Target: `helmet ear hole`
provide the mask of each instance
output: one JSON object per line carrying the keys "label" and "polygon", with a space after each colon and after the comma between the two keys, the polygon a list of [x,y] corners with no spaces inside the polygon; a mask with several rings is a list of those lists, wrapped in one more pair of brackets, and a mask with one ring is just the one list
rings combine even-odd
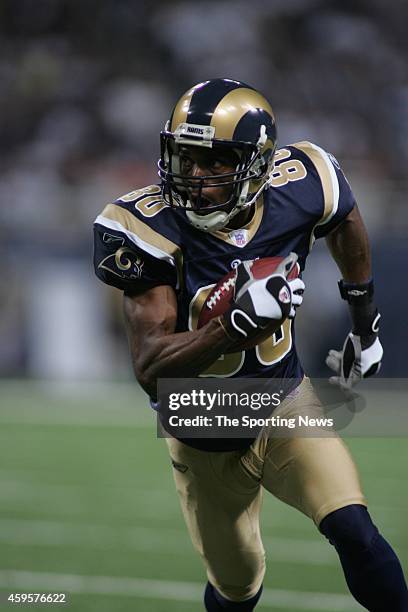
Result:
{"label": "helmet ear hole", "polygon": [[253,169],[259,180],[265,173],[267,168],[267,166],[266,162],[262,155],[254,162],[253,167]]}

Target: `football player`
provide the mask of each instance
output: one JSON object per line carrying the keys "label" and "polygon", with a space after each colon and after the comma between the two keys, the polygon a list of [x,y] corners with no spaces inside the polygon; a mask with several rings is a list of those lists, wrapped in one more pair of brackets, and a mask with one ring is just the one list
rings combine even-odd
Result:
{"label": "football player", "polygon": [[[276,150],[276,128],[273,112],[267,100],[251,86],[231,79],[213,79],[194,86],[179,99],[161,136],[160,184],[137,189],[106,206],[95,222],[95,271],[100,280],[123,290],[126,319],[135,376],[155,404],[159,377],[195,376],[234,377],[275,377],[297,381],[285,400],[288,413],[296,414],[319,408],[319,401],[303,371],[295,349],[294,310],[301,305],[303,282],[286,278],[296,258],[302,270],[315,239],[324,237],[343,277],[339,284],[341,297],[348,302],[353,326],[341,351],[330,351],[326,362],[335,372],[332,382],[346,388],[378,371],[383,353],[379,338],[379,315],[375,305],[367,234],[351,190],[335,158],[311,142],[298,142]],[[354,463],[339,436],[276,438],[261,432],[255,440],[167,439],[182,510],[193,544],[205,563],[208,579],[204,597],[206,611],[253,611],[260,597],[265,569],[265,555],[258,527],[262,488],[309,516],[337,551],[350,592],[363,607],[374,612],[408,612],[408,592],[398,557],[371,521]],[[209,290],[234,267],[240,290],[229,311],[196,330],[197,318]],[[285,257],[284,266],[263,286],[248,273],[247,261],[270,256]],[[265,323],[282,318],[286,321],[272,337],[246,351],[229,352],[239,339],[256,334]],[[279,300],[283,286],[290,302]]]}

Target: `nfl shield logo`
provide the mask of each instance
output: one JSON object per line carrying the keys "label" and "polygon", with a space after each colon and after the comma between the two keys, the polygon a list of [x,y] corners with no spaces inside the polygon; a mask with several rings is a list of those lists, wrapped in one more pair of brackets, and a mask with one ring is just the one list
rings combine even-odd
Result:
{"label": "nfl shield logo", "polygon": [[231,232],[230,237],[235,243],[238,247],[244,247],[247,242],[247,231],[245,230],[236,230],[238,231]]}

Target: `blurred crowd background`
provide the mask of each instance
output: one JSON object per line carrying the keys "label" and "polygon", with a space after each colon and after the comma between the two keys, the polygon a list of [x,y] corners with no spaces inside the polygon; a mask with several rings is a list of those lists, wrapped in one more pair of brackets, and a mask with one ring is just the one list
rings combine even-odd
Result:
{"label": "blurred crowd background", "polygon": [[[177,98],[195,82],[220,76],[247,81],[269,97],[277,117],[280,145],[310,139],[336,155],[352,185],[371,236],[378,301],[383,314],[382,334],[386,352],[382,375],[396,377],[406,374],[406,324],[405,320],[408,211],[406,203],[408,152],[408,70],[407,3],[399,0],[389,3],[379,0],[243,0],[149,2],[143,0],[0,0],[0,376],[71,380],[84,379],[126,380],[132,377],[121,320],[120,292],[103,286],[92,274],[92,221],[106,203],[124,193],[157,181],[156,165],[159,149],[159,134]],[[337,272],[323,244],[316,247],[306,273],[307,293],[299,318],[300,351],[310,374],[326,376],[325,350],[341,343],[349,326],[347,310],[336,289]]]}

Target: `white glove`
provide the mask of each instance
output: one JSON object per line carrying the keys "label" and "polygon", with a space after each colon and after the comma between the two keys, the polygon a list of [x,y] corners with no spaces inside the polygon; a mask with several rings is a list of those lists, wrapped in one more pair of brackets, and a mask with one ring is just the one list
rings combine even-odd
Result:
{"label": "white glove", "polygon": [[356,335],[350,332],[345,341],[342,351],[330,350],[326,359],[326,365],[337,374],[329,379],[330,383],[337,385],[344,389],[349,390],[363,378],[366,378],[376,374],[380,370],[383,353],[383,349],[381,344],[377,335],[375,335],[374,340]]}
{"label": "white glove", "polygon": [[249,338],[258,330],[262,330],[269,326],[272,321],[277,321],[295,315],[295,307],[301,304],[303,297],[296,292],[304,290],[304,283],[299,278],[288,282],[287,277],[296,264],[298,257],[295,253],[292,253],[281,262],[270,276],[259,279],[255,279],[252,274],[250,261],[240,263],[236,270],[236,277],[234,289],[234,297],[229,310],[223,316],[230,332],[242,338]]}

